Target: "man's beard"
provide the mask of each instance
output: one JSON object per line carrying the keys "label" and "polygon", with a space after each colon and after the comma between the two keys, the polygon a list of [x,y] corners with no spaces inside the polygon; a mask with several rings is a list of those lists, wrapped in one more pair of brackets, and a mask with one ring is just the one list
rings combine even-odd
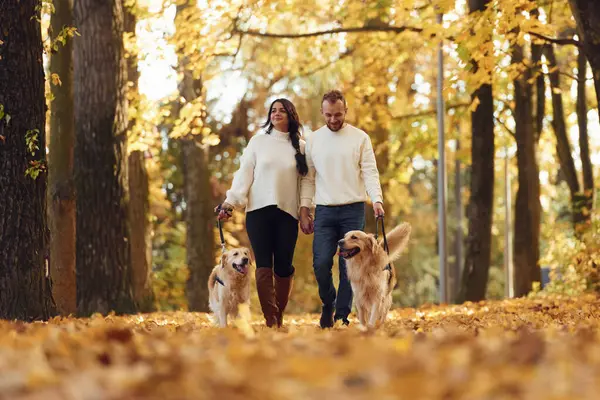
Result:
{"label": "man's beard", "polygon": [[335,132],[341,130],[344,125],[344,121],[341,121],[337,123],[339,124],[333,125],[334,124],[327,123],[327,127],[332,131]]}

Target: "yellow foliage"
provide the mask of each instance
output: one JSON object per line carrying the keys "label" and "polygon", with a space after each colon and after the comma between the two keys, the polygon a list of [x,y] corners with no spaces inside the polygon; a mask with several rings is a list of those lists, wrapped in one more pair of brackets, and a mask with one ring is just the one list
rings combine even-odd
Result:
{"label": "yellow foliage", "polygon": [[286,315],[284,329],[276,330],[265,328],[260,315],[249,315],[247,308],[231,328],[213,328],[207,314],[181,312],[142,314],[120,317],[95,315],[87,319],[55,318],[45,323],[0,322],[0,379],[2,398],[15,400],[36,399],[238,399],[386,398],[435,399],[514,398],[518,392],[518,398],[596,398],[598,387],[593,377],[599,374],[600,341],[597,314],[600,304],[595,295],[575,298],[522,299],[392,310],[383,329],[370,333],[362,332],[353,316],[349,327],[338,325],[326,332],[318,328],[317,315]]}
{"label": "yellow foliage", "polygon": [[54,73],[52,73],[51,76],[51,80],[53,85],[60,86],[62,85],[62,83],[58,74]]}

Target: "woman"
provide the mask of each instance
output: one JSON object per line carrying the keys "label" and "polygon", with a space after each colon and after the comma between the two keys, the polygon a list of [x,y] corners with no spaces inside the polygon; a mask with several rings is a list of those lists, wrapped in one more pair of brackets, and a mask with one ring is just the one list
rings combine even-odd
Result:
{"label": "woman", "polygon": [[264,135],[256,135],[251,138],[241,157],[239,170],[235,173],[232,184],[219,213],[219,219],[229,219],[232,209],[246,206],[246,228],[255,257],[256,265],[256,286],[263,314],[268,327],[282,326],[283,316],[292,288],[294,272],[292,261],[298,234],[299,186],[300,177],[306,175],[308,169],[304,152],[305,143],[301,138],[299,117],[293,104],[288,99],[277,99],[270,105],[268,118],[263,127],[267,129]]}

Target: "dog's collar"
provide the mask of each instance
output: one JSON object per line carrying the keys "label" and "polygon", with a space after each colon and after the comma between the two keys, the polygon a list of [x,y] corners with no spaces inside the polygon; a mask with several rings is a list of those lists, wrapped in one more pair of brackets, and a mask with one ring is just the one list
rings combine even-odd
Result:
{"label": "dog's collar", "polygon": [[224,282],[216,275],[215,276],[215,281],[223,286],[225,286]]}

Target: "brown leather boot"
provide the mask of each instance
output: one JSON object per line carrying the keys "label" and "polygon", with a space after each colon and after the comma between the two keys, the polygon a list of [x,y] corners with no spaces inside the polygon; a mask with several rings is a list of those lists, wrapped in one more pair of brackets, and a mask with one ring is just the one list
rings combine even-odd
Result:
{"label": "brown leather boot", "polygon": [[272,327],[277,325],[277,316],[279,312],[276,302],[273,276],[273,272],[272,268],[260,267],[256,269],[256,285],[259,299],[265,320],[267,326]]}
{"label": "brown leather boot", "polygon": [[278,276],[277,274],[274,274],[275,278],[275,291],[277,304],[278,308],[277,319],[277,323],[280,328],[283,324],[283,314],[288,303],[289,298],[292,290],[293,284],[293,274],[288,277],[283,278]]}

